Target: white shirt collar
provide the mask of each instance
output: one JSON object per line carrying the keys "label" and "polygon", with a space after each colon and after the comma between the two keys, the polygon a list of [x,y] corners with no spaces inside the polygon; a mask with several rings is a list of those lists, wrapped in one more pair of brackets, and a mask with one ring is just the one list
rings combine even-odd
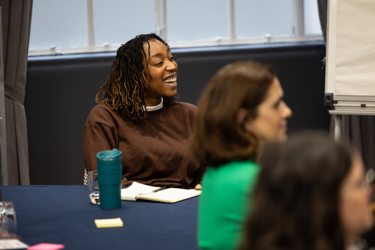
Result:
{"label": "white shirt collar", "polygon": [[154,106],[146,106],[146,109],[148,112],[153,111],[160,110],[163,106],[163,98],[161,98],[161,101],[158,105]]}

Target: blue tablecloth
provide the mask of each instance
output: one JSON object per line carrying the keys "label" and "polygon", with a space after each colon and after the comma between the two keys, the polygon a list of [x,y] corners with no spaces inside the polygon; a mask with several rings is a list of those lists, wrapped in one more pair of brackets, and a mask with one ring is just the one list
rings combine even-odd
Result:
{"label": "blue tablecloth", "polygon": [[[17,234],[21,237],[21,241],[31,246],[40,243],[49,243],[64,244],[66,249],[127,249],[131,250],[144,249],[186,249],[190,250],[197,249],[196,233],[197,221],[197,209],[198,197],[171,204],[142,201],[122,201],[121,209],[106,210],[100,209],[99,205],[94,205],[89,202],[87,186],[8,186],[2,187],[4,200],[13,202],[15,207],[17,219]],[[94,219],[118,218],[119,216],[122,220],[125,226],[117,228],[96,228]]]}

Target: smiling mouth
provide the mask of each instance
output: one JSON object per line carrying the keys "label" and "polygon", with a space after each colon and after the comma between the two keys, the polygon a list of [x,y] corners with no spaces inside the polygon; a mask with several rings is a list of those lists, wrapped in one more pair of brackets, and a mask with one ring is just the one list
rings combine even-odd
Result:
{"label": "smiling mouth", "polygon": [[165,79],[164,82],[170,85],[172,85],[176,84],[177,86],[177,78],[176,77],[172,77],[172,78]]}

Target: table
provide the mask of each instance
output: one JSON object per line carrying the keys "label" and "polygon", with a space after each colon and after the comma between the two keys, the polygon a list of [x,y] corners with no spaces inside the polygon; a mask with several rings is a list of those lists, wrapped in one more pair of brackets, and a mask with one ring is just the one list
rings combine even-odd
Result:
{"label": "table", "polygon": [[[87,186],[56,185],[46,186],[6,186],[2,187],[4,201],[13,201],[16,212],[17,222],[17,234],[21,237],[21,241],[31,246],[40,243],[49,243],[64,244],[66,249],[109,249],[113,250],[120,249],[136,250],[141,249],[187,249],[191,250],[198,249],[196,237],[198,197],[171,204],[143,201],[122,201],[122,207],[118,209],[105,210],[89,202]],[[122,220],[125,226],[117,228],[96,228],[94,219],[118,218],[119,216]]]}

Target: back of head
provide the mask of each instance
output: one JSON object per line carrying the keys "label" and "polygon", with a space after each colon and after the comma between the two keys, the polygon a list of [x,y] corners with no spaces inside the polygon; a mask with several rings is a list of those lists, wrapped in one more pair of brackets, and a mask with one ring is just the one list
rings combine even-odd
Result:
{"label": "back of head", "polygon": [[344,178],[348,175],[352,163],[350,147],[344,143],[332,141],[327,134],[320,132],[305,132],[293,135],[287,142],[269,145],[265,150],[260,162],[262,167],[253,195],[253,206],[250,218],[247,223],[247,230],[243,249],[263,250],[268,249],[312,249],[316,250],[335,249],[344,249],[344,238],[339,215],[340,188]]}
{"label": "back of head", "polygon": [[248,115],[247,119],[255,118],[257,114],[257,106],[264,100],[270,85],[276,76],[275,72],[271,66],[250,61],[243,61],[226,65],[215,74],[204,91],[198,103],[198,112],[196,117],[192,140],[192,151],[194,156],[202,165],[209,166],[213,166],[227,162],[236,159],[240,160],[255,159],[258,153],[258,141],[254,134],[246,130],[243,125],[238,122],[237,117],[238,112],[241,108],[248,110]]}
{"label": "back of head", "polygon": [[[119,47],[117,51],[116,57],[113,63],[106,81],[100,88],[96,96],[96,102],[105,104],[121,114],[124,119],[131,120],[144,119],[147,115],[147,110],[144,109],[145,103],[144,101],[145,91],[148,87],[149,76],[147,68],[147,61],[146,59],[149,55],[149,41],[156,40],[160,41],[169,49],[168,44],[161,38],[153,33],[148,34],[142,34],[135,37]],[[164,105],[168,106],[172,104],[175,98],[164,98]],[[148,43],[148,50],[143,46]]]}

